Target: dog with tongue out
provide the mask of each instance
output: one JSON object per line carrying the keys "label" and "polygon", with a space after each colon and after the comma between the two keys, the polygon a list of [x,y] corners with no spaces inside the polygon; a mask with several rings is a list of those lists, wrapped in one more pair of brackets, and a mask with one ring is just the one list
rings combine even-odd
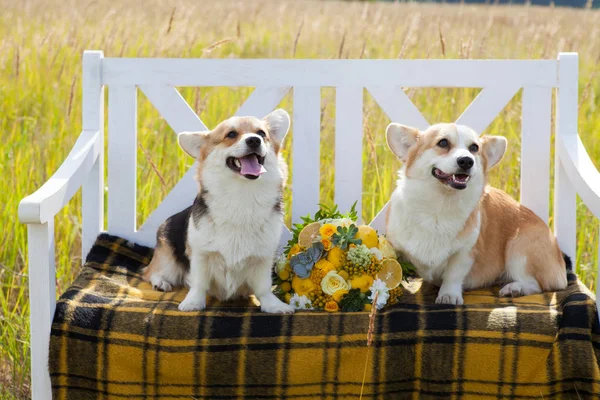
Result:
{"label": "dog with tongue out", "polygon": [[181,148],[197,161],[198,194],[191,206],[167,219],[158,229],[156,249],[150,264],[143,272],[143,276],[156,290],[169,291],[178,286],[186,286],[190,289],[178,308],[183,311],[203,310],[206,306],[206,296],[212,296],[221,301],[254,295],[259,299],[262,311],[273,313],[293,313],[293,308],[279,300],[271,291],[271,270],[279,243],[283,222],[282,192],[287,178],[287,167],[279,152],[290,125],[290,116],[279,108],[262,119],[251,117],[233,117],[224,121],[211,131],[179,133],[178,140]]}

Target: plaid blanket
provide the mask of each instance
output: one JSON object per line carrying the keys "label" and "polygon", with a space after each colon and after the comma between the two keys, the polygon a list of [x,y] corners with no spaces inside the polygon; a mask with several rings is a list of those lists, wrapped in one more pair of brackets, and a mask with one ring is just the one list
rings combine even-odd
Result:
{"label": "plaid blanket", "polygon": [[378,314],[375,321],[373,344],[367,348],[369,317],[365,312],[351,313],[299,312],[291,316],[264,314],[254,305],[236,303],[220,304],[212,302],[204,312],[179,312],[176,305],[185,297],[185,290],[168,293],[154,291],[140,279],[139,269],[150,261],[152,249],[133,244],[105,233],[99,236],[79,277],[59,300],[52,327],[50,347],[50,368],[54,398],[59,399],[146,399],[358,399],[362,389],[364,399],[512,398],[600,398],[600,332],[593,295],[571,275],[568,290],[513,299],[500,299],[496,288],[465,293],[465,306],[434,305],[436,289],[417,280],[408,284],[400,303]]}

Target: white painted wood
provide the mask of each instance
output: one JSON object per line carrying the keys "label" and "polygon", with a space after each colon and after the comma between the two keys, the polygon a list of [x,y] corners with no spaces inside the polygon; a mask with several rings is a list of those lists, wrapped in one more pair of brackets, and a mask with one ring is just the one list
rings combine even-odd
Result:
{"label": "white painted wood", "polygon": [[522,123],[521,156],[520,199],[521,203],[529,208],[547,223],[549,216],[550,178],[551,113],[552,109],[552,89],[539,87],[524,87],[522,98]]}
{"label": "white painted wood", "polygon": [[368,86],[367,89],[377,103],[390,119],[393,122],[399,123],[415,127],[419,129],[424,130],[428,128],[430,124],[406,94],[401,87]]}
{"label": "white painted wood", "polygon": [[[154,212],[150,215],[137,232],[130,232],[125,238],[136,241],[138,243],[149,246],[154,246],[156,239],[156,230],[167,218],[191,205],[197,193],[197,184],[194,178],[197,164],[195,163],[173,188]],[[187,130],[208,130],[208,129],[174,88],[165,87],[151,88],[144,86],[142,90],[160,112],[166,111],[163,116],[167,122],[177,133]],[[239,116],[255,116],[261,118],[270,112],[279,104],[291,87],[274,87],[256,88],[235,114]],[[161,94],[165,95],[169,100],[178,106],[171,109],[160,100]],[[179,123],[177,116],[184,112],[186,124]],[[194,119],[190,113],[194,114]],[[176,113],[179,109],[180,114]]]}
{"label": "white painted wood", "polygon": [[560,156],[561,164],[567,179],[572,188],[579,196],[583,202],[594,215],[600,219],[600,174],[588,154],[579,136],[574,136],[568,135],[557,138],[557,152]]}
{"label": "white painted wood", "polygon": [[209,130],[181,95],[177,89],[171,86],[162,84],[158,85],[141,85],[139,88],[167,122],[169,125],[177,134],[186,131],[205,131]]}
{"label": "white painted wood", "polygon": [[313,86],[394,86],[417,87],[478,87],[511,85],[518,86],[530,85],[551,87],[557,85],[556,60],[292,60],[224,59],[185,59],[105,58],[103,64],[103,84],[138,85],[162,83],[177,86],[300,86],[309,84]]}
{"label": "white painted wood", "polygon": [[470,127],[480,134],[485,130],[519,90],[519,86],[513,85],[505,85],[501,86],[492,86],[484,88],[456,121],[457,124],[466,125]]}
{"label": "white painted wood", "polygon": [[55,281],[54,236],[53,219],[43,224],[29,224],[28,229],[29,295],[30,311],[31,371],[32,399],[37,400],[46,400],[52,397],[50,376],[48,370],[49,340],[52,321],[56,305],[56,292]]}
{"label": "white painted wood", "polygon": [[101,67],[103,55],[102,51],[85,51],[83,57],[82,86],[82,121],[84,130],[98,131],[98,155],[87,177],[83,183],[82,192],[82,254],[81,261],[83,265],[87,255],[99,233],[104,230],[104,108],[104,89],[101,83]]}
{"label": "white painted wood", "polygon": [[[392,121],[416,127],[422,130],[426,129],[430,124],[424,116],[420,112],[401,87],[390,87],[372,86],[367,89],[377,103]],[[388,201],[371,222],[369,225],[381,233],[385,232],[385,226],[387,210],[390,206]]]}
{"label": "white painted wood", "polygon": [[108,152],[108,231],[112,234],[126,238],[131,236],[135,231],[136,221],[136,182],[137,160],[137,89],[134,85],[110,86],[109,95],[108,126],[109,124]]}
{"label": "white painted wood", "polygon": [[292,153],[293,157],[292,190],[292,222],[300,221],[300,217],[310,213],[314,214],[318,209],[320,190],[320,118],[321,114],[320,105],[320,87],[295,87],[293,93],[293,142]]}
{"label": "white painted wood", "polygon": [[101,150],[102,144],[100,140],[99,132],[83,131],[65,160],[54,174],[37,191],[23,199],[19,204],[18,213],[20,222],[30,224],[37,224],[49,222],[73,196],[85,181]]}
{"label": "white painted wood", "polygon": [[349,210],[354,202],[357,202],[358,222],[362,221],[362,179],[363,175],[362,162],[363,134],[363,88],[358,86],[336,87],[336,115],[335,138],[335,201],[341,211],[345,212]]}
{"label": "white painted wood", "polygon": [[[560,53],[558,59],[558,75],[559,79],[556,106],[556,137],[555,141],[558,145],[566,136],[576,136],[578,131],[578,57],[576,53]],[[555,180],[554,227],[558,242],[563,252],[574,258],[576,254],[576,192],[565,171],[560,147],[556,146],[555,157]]]}

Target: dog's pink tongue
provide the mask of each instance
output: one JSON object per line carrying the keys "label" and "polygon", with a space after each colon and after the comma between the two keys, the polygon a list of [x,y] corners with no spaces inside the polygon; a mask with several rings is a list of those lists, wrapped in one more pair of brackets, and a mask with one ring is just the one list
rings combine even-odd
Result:
{"label": "dog's pink tongue", "polygon": [[259,163],[256,155],[252,154],[239,159],[241,164],[241,169],[240,173],[243,175],[247,175],[258,176],[266,172],[266,169]]}

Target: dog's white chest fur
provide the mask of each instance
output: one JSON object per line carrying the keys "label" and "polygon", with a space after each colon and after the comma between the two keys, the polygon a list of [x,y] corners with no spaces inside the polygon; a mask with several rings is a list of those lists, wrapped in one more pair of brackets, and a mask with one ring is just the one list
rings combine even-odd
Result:
{"label": "dog's white chest fur", "polygon": [[[253,202],[241,197],[233,198],[226,203],[213,199],[208,201],[208,214],[197,224],[190,223],[188,234],[188,240],[190,247],[199,247],[203,253],[217,252],[221,254],[226,264],[231,268],[237,269],[249,257],[273,257],[275,253],[281,232],[281,215],[273,210],[277,195],[263,192]],[[248,195],[253,196],[250,192]]]}
{"label": "dog's white chest fur", "polygon": [[[197,223],[191,216],[188,232],[188,244],[192,251],[200,254],[207,260],[203,264],[210,282],[210,293],[222,299],[230,298],[239,293],[239,289],[246,285],[251,276],[258,273],[256,266],[257,262],[271,262],[276,252],[282,228],[282,218],[280,213],[273,210],[278,197],[277,188],[269,189],[259,191],[250,190],[244,193],[232,193],[227,202],[222,202],[223,194],[213,198],[209,192],[206,196],[207,212]],[[198,268],[195,264],[191,268]]]}
{"label": "dog's white chest fur", "polygon": [[479,199],[475,192],[473,196],[462,197],[460,202],[450,198],[431,196],[431,192],[417,183],[407,189],[405,180],[400,180],[391,200],[389,220],[386,234],[394,246],[402,251],[403,255],[413,263],[422,277],[426,280],[440,285],[442,276],[450,258],[459,250],[468,246],[472,247],[475,243],[479,234],[479,220],[475,230],[464,237],[460,236],[467,220]]}

